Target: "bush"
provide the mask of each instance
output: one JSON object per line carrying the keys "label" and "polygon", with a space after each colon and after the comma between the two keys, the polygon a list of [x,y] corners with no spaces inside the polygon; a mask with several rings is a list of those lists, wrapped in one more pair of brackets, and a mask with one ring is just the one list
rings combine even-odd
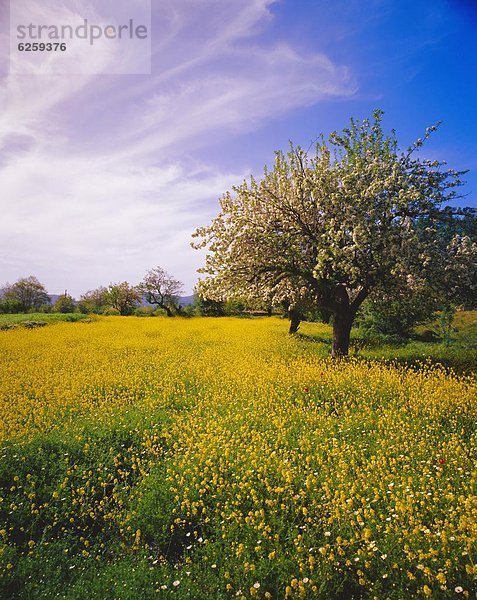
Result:
{"label": "bush", "polygon": [[76,307],[76,303],[72,297],[68,295],[62,295],[56,301],[53,308],[54,312],[62,313],[64,314],[69,313],[73,313]]}
{"label": "bush", "polygon": [[194,305],[198,315],[207,317],[211,316],[216,317],[225,315],[224,302],[207,299],[205,299],[198,297],[195,302]]}
{"label": "bush", "polygon": [[194,304],[190,304],[185,306],[181,309],[180,315],[184,317],[188,317],[188,318],[199,315],[197,308]]}
{"label": "bush", "polygon": [[111,307],[107,307],[103,312],[104,315],[107,316],[120,316],[120,312],[118,309]]}
{"label": "bush", "polygon": [[0,302],[0,314],[13,314],[21,312],[21,304],[19,301],[12,299],[2,299]]}
{"label": "bush", "polygon": [[43,304],[37,311],[38,313],[47,314],[51,314],[53,311],[53,305],[49,304]]}
{"label": "bush", "polygon": [[416,294],[408,297],[391,300],[385,298],[371,299],[364,304],[357,322],[367,335],[384,335],[396,340],[408,338],[413,328],[419,325],[427,323],[433,318],[438,307],[436,303],[431,297],[420,294]]}
{"label": "bush", "polygon": [[452,305],[448,305],[440,313],[437,325],[438,334],[443,344],[447,346],[451,345],[454,340],[452,334],[458,331],[453,325],[454,320],[456,313],[456,307]]}
{"label": "bush", "polygon": [[92,311],[89,310],[89,306],[84,302],[80,301],[79,303],[78,301],[77,307],[80,313],[83,314],[88,314]]}
{"label": "bush", "polygon": [[226,301],[223,308],[225,315],[230,316],[238,315],[243,314],[246,309],[246,306],[244,302],[238,299],[231,299]]}

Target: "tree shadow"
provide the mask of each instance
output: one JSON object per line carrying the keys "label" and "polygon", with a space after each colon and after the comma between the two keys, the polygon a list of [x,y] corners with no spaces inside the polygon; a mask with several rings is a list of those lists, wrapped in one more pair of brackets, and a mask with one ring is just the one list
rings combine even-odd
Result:
{"label": "tree shadow", "polygon": [[[368,364],[373,363],[381,363],[385,365],[394,365],[420,371],[430,367],[441,368],[459,375],[473,375],[477,373],[477,348],[472,344],[464,344],[457,342],[445,345],[433,331],[428,330],[415,334],[408,340],[399,339],[382,341],[377,339],[364,339],[358,335],[352,337],[350,345],[349,359],[358,360]],[[332,337],[321,334],[307,334],[298,332],[295,336],[299,341],[305,344],[318,344],[324,346],[323,351],[331,350]]]}
{"label": "tree shadow", "polygon": [[306,342],[311,343],[316,343],[323,344],[331,346],[332,341],[330,336],[326,336],[315,334],[307,334],[300,332],[296,332],[298,333],[294,334],[296,339]]}

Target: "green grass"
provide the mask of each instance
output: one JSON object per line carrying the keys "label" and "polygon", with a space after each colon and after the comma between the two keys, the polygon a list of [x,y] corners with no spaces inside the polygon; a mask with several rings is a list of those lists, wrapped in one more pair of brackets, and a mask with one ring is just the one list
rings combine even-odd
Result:
{"label": "green grass", "polygon": [[[392,362],[415,368],[419,368],[423,363],[441,365],[461,374],[468,374],[477,370],[477,311],[461,311],[456,314],[453,325],[454,331],[448,344],[443,343],[438,336],[437,323],[432,323],[419,327],[410,339],[397,343],[387,343],[385,338],[374,341],[365,339],[362,331],[358,328],[352,329],[350,355],[369,360],[381,360],[385,362]],[[316,343],[316,352],[321,356],[326,357],[331,352],[332,330],[330,326],[314,324],[302,323],[298,337],[304,345],[311,342]]]}
{"label": "green grass", "polygon": [[89,318],[91,316],[78,313],[30,313],[25,314],[0,314],[0,326],[10,326],[21,325],[26,322],[34,322],[50,324],[66,321],[67,322],[75,322]]}

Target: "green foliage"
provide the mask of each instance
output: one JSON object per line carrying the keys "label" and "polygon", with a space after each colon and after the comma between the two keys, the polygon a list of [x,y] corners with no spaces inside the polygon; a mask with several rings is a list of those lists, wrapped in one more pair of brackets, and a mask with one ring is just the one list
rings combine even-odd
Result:
{"label": "green foliage", "polygon": [[120,311],[116,308],[112,307],[108,307],[103,310],[102,314],[106,316],[119,316],[121,315]]}
{"label": "green foliage", "polygon": [[65,294],[60,296],[55,303],[53,308],[54,312],[64,313],[74,313],[76,306],[75,300],[69,295]]}
{"label": "green foliage", "polygon": [[438,319],[437,323],[437,327],[438,333],[443,343],[447,346],[451,345],[454,340],[453,335],[457,330],[453,325],[454,320],[456,315],[456,307],[453,305],[447,305],[441,312]]}
{"label": "green foliage", "polygon": [[138,289],[127,282],[120,282],[122,283],[110,284],[107,290],[105,297],[107,304],[111,306],[118,311],[121,316],[130,316],[138,306],[140,302],[140,293]]}
{"label": "green foliage", "polygon": [[53,307],[50,303],[42,305],[38,308],[38,312],[42,314],[49,314],[53,312]]}
{"label": "green foliage", "polygon": [[360,316],[358,320],[361,328],[371,337],[378,335],[382,335],[397,339],[403,339],[408,338],[415,327],[428,322],[432,320],[438,308],[438,304],[430,295],[422,294],[410,294],[410,295],[393,299],[385,297],[375,297],[368,300],[362,308]]}
{"label": "green foliage", "polygon": [[0,298],[0,314],[13,314],[17,313],[21,311],[21,304],[19,300],[12,298]]}
{"label": "green foliage", "polygon": [[197,296],[194,305],[196,312],[199,316],[212,317],[225,316],[224,302],[216,300],[204,298],[200,296]]}
{"label": "green foliage", "polygon": [[224,304],[223,310],[225,315],[230,316],[235,316],[243,314],[247,310],[247,306],[245,301],[241,299],[228,299]]}
{"label": "green foliage", "polygon": [[[161,411],[145,414],[132,410],[119,414],[111,421],[103,425],[85,420],[66,431],[40,435],[21,445],[10,443],[3,444],[0,466],[0,521],[4,530],[0,537],[0,592],[2,598],[17,598],[49,597],[57,593],[95,567],[99,559],[105,563],[123,554],[122,524],[131,508],[132,492],[156,462],[164,441],[159,436],[161,427],[169,418]],[[156,433],[147,457],[143,446],[145,426],[153,427]],[[135,457],[139,452],[144,459],[144,467],[141,471],[135,467]],[[44,506],[41,520],[30,506]]]}
{"label": "green foliage", "polygon": [[355,353],[364,358],[374,360],[382,360],[401,364],[420,369],[425,365],[438,364],[460,373],[474,373],[477,362],[477,311],[457,311],[450,326],[448,316],[445,317],[446,324],[443,328],[448,331],[449,341],[445,341],[445,334],[441,325],[442,312],[438,312],[434,320],[423,326],[417,326],[409,337],[403,338],[398,336],[375,333],[361,328],[355,329],[352,344],[355,349]]}
{"label": "green foliage", "polygon": [[182,308],[180,314],[184,317],[191,318],[189,317],[199,316],[199,312],[197,307],[194,303],[185,306]]}
{"label": "green foliage", "polygon": [[37,310],[42,306],[50,303],[50,299],[44,286],[35,276],[30,276],[25,278],[20,278],[14,285],[6,284],[2,291],[2,301],[9,303],[13,303],[17,305],[20,312],[28,312],[35,309]]}
{"label": "green foliage", "polygon": [[300,311],[303,320],[311,322],[318,322],[326,324],[330,323],[332,319],[332,314],[325,309],[312,305],[305,308]]}
{"label": "green foliage", "polygon": [[100,287],[94,290],[91,290],[82,295],[78,304],[78,309],[81,313],[86,314],[92,313],[101,314],[108,304],[107,289],[104,287]]}
{"label": "green foliage", "polygon": [[71,313],[67,314],[59,313],[53,313],[49,314],[45,313],[31,313],[27,314],[0,315],[0,327],[5,326],[5,328],[12,326],[21,325],[26,322],[32,321],[43,322],[50,324],[65,321],[71,322],[82,321],[87,321],[91,320],[87,316],[80,313]]}

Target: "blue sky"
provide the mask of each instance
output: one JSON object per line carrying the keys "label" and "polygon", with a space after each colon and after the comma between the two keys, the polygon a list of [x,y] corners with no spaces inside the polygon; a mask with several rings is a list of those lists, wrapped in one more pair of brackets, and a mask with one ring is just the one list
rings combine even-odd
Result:
{"label": "blue sky", "polygon": [[[453,168],[470,169],[462,205],[477,206],[477,2],[468,0],[326,0],[153,0],[152,71],[150,75],[109,75],[111,53],[101,44],[95,59],[102,75],[15,75],[8,72],[8,2],[0,1],[1,24],[0,101],[0,283],[35,273],[53,294],[66,288],[76,295],[102,284],[125,280],[137,283],[147,269],[159,264],[184,282],[188,293],[193,289],[204,256],[189,247],[191,231],[216,215],[219,195],[251,173],[259,175],[265,163],[273,161],[273,150],[287,147],[289,139],[306,146],[317,136],[345,126],[350,116],[363,118],[379,107],[385,111],[384,126],[396,129],[401,145],[406,147],[432,123],[444,121],[422,152],[426,157],[446,160]],[[61,1],[41,0],[42,15],[58,18]],[[87,16],[101,5],[101,0],[74,0],[80,13]],[[39,0],[32,0],[32,16]]]}

